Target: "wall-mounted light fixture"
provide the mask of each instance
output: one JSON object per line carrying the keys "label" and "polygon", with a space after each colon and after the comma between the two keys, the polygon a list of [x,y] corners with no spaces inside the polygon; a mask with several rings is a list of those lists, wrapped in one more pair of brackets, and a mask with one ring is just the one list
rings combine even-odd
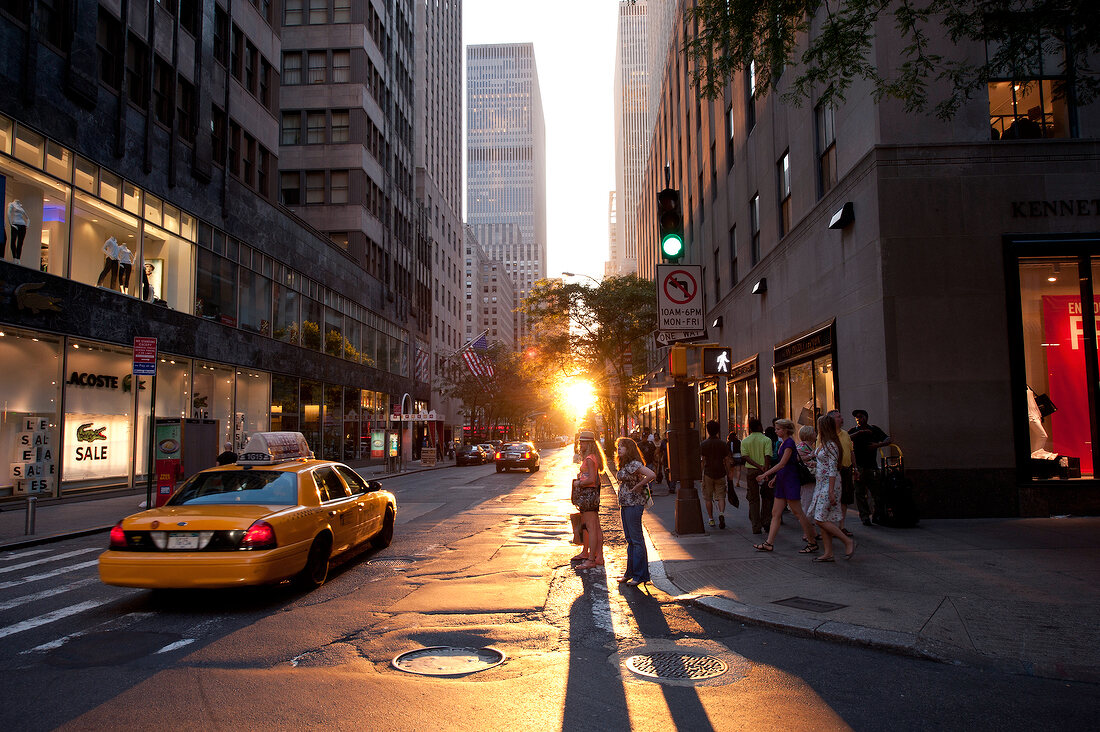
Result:
{"label": "wall-mounted light fixture", "polygon": [[854,207],[852,202],[846,202],[831,218],[828,229],[842,229],[846,227],[854,221]]}
{"label": "wall-mounted light fixture", "polygon": [[717,316],[713,321],[711,327],[719,329],[723,327],[723,316]]}
{"label": "wall-mounted light fixture", "polygon": [[762,278],[752,287],[751,294],[759,294],[761,295],[767,293],[767,282],[766,278]]}

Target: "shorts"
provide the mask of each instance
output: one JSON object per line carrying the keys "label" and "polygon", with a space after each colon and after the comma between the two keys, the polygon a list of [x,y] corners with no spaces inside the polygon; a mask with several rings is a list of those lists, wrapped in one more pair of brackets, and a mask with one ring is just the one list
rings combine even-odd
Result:
{"label": "shorts", "polygon": [[714,478],[704,475],[702,479],[702,497],[706,502],[726,500],[726,477]]}
{"label": "shorts", "polygon": [[840,468],[841,488],[841,498],[840,503],[846,506],[855,504],[855,493],[853,473],[852,467]]}
{"label": "shorts", "polygon": [[598,512],[600,507],[600,489],[595,487],[585,487],[577,489],[574,493],[572,502],[580,512]]}

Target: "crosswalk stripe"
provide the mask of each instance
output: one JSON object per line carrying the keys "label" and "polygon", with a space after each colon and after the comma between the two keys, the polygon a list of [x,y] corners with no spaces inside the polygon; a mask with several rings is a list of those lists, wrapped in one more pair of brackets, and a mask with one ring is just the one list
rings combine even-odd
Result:
{"label": "crosswalk stripe", "polygon": [[160,654],[172,651],[190,644],[194,642],[195,638],[188,638],[170,644],[155,652],[156,654]]}
{"label": "crosswalk stripe", "polygon": [[66,573],[97,565],[98,559],[88,561],[68,566],[31,576],[25,577],[19,580],[0,582],[0,590],[6,589],[24,584],[29,582],[47,579]]}
{"label": "crosswalk stripe", "polygon": [[18,550],[4,553],[0,558],[0,559],[5,561],[13,559],[20,559],[25,557],[48,552],[50,549],[43,548],[45,549]]}
{"label": "crosswalk stripe", "polygon": [[6,573],[31,567],[50,562],[56,561],[91,552],[103,552],[103,547],[92,547],[68,552],[39,559],[29,562],[0,568],[0,573]]}
{"label": "crosswalk stripe", "polygon": [[102,605],[111,602],[114,598],[106,598],[98,601],[88,601],[50,612],[28,620],[5,627],[0,629],[0,638],[33,629]]}
{"label": "crosswalk stripe", "polygon": [[[136,612],[127,614],[113,620],[107,621],[95,627],[104,630],[109,630],[126,627],[156,614],[151,612]],[[22,655],[52,650],[60,647],[70,640],[83,636],[96,628],[87,628],[39,645],[21,652]]]}
{"label": "crosswalk stripe", "polygon": [[98,578],[87,578],[74,582],[16,598],[0,603],[0,611],[6,610],[86,586],[98,582]]}

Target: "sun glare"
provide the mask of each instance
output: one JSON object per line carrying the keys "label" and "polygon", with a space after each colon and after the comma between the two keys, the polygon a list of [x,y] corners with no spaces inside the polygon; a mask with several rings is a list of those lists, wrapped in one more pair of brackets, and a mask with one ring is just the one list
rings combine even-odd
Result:
{"label": "sun glare", "polygon": [[581,419],[595,401],[595,395],[593,387],[589,381],[581,379],[572,379],[564,384],[562,390],[565,404],[577,419]]}

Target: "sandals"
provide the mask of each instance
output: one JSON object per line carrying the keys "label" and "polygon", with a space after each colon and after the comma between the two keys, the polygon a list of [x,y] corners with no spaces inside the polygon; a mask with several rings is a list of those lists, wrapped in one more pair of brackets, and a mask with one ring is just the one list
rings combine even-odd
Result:
{"label": "sandals", "polygon": [[849,530],[845,528],[841,528],[842,533],[846,536],[848,537],[852,537],[853,533]]}
{"label": "sandals", "polygon": [[835,561],[835,558],[832,556],[819,556],[814,558],[810,561],[817,563],[831,563]]}
{"label": "sandals", "polygon": [[807,542],[805,547],[798,552],[801,554],[809,554],[816,553],[819,549],[818,543]]}
{"label": "sandals", "polygon": [[852,546],[852,551],[845,553],[845,560],[851,560],[855,553],[857,545],[853,539]]}
{"label": "sandals", "polygon": [[597,567],[604,566],[604,561],[595,562],[591,560],[588,560],[577,566],[577,569],[582,570],[592,569]]}
{"label": "sandals", "polygon": [[570,561],[588,561],[589,557],[583,554],[579,554],[572,557]]}
{"label": "sandals", "polygon": [[756,551],[763,552],[770,552],[774,550],[774,545],[767,541],[763,541],[763,542],[759,544],[753,545],[753,547]]}

